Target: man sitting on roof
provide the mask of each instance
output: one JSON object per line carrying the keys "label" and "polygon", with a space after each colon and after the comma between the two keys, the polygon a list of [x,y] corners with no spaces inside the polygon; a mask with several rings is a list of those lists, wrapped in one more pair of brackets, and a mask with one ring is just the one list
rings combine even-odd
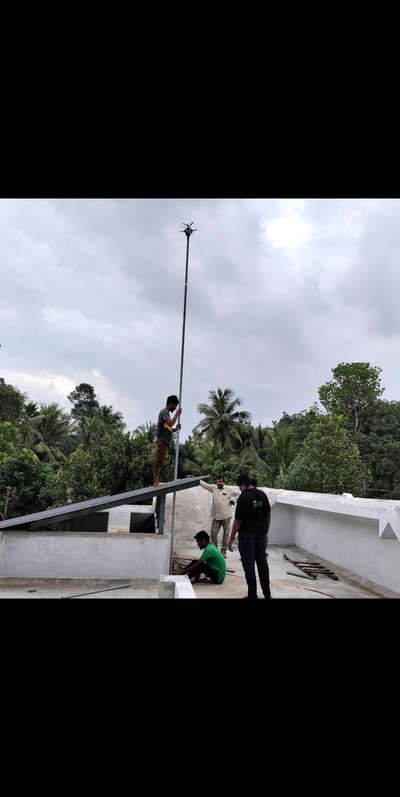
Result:
{"label": "man sitting on roof", "polygon": [[226,564],[225,559],[217,547],[213,544],[209,542],[210,538],[208,534],[205,530],[200,530],[195,536],[198,546],[203,552],[199,560],[191,560],[191,563],[176,573],[180,575],[188,575],[190,579],[197,583],[200,579],[200,575],[203,573],[215,584],[222,584],[225,578],[226,572]]}

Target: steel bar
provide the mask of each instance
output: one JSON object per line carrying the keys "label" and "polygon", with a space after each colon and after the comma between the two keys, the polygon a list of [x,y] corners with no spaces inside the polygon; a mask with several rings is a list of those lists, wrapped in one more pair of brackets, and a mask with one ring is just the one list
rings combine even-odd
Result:
{"label": "steel bar", "polygon": [[312,580],[315,580],[315,576],[308,575],[299,573],[297,573],[290,571],[286,571],[287,573],[288,574],[293,576],[300,577]]}
{"label": "steel bar", "polygon": [[132,586],[132,582],[128,584],[120,585],[116,586],[108,587],[96,590],[93,590],[83,593],[65,596],[61,595],[61,599],[67,599],[84,596],[101,592],[126,588]]}

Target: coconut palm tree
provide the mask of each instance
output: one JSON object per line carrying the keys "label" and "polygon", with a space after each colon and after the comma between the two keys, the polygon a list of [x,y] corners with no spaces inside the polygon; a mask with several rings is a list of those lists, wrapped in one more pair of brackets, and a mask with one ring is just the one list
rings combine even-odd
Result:
{"label": "coconut palm tree", "polygon": [[294,431],[290,426],[284,427],[276,427],[266,430],[267,440],[267,447],[269,454],[273,461],[280,475],[284,473],[296,454],[294,443]]}
{"label": "coconut palm tree", "polygon": [[144,436],[150,443],[154,443],[156,439],[157,433],[157,425],[152,422],[147,422],[139,426],[133,431],[134,436]]}
{"label": "coconut palm tree", "polygon": [[33,428],[35,441],[32,445],[33,451],[42,459],[49,462],[64,461],[67,459],[65,452],[68,447],[68,440],[70,429],[70,417],[55,403],[47,405],[41,403],[39,414],[33,417],[31,421]]}
{"label": "coconut palm tree", "polygon": [[250,422],[252,416],[247,412],[236,409],[241,405],[241,398],[234,398],[234,393],[232,389],[221,390],[218,386],[217,391],[213,390],[209,391],[209,404],[202,403],[198,405],[198,412],[205,417],[198,423],[193,432],[206,437],[207,440],[220,443],[223,449],[232,449],[235,442],[243,443],[241,425]]}
{"label": "coconut palm tree", "polygon": [[114,431],[123,430],[126,425],[123,420],[122,412],[114,412],[112,406],[103,405],[103,406],[93,410],[93,416],[99,418],[103,425],[106,431]]}
{"label": "coconut palm tree", "polygon": [[33,446],[37,437],[35,430],[34,420],[39,414],[38,406],[34,402],[30,402],[24,404],[19,425],[19,430],[23,446],[28,449],[33,449]]}
{"label": "coconut palm tree", "polygon": [[98,442],[104,437],[105,427],[101,417],[94,412],[92,415],[83,417],[80,424],[79,431],[80,440],[84,449],[89,450],[92,446]]}

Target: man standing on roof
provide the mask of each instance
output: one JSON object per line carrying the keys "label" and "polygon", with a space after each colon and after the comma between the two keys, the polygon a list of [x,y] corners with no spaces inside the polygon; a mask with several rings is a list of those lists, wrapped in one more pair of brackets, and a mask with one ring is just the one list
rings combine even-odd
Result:
{"label": "man standing on roof", "polygon": [[[179,399],[175,394],[167,397],[166,407],[161,410],[158,417],[157,428],[156,449],[156,453],[153,471],[153,487],[160,487],[159,477],[161,469],[168,457],[169,448],[172,438],[172,433],[181,428],[179,423],[174,429],[174,425],[181,414],[182,408],[176,409],[179,403]],[[170,418],[170,412],[175,412],[174,418]]]}
{"label": "man standing on roof", "polygon": [[213,494],[211,513],[212,518],[211,535],[212,544],[218,547],[218,535],[221,525],[223,526],[223,535],[221,549],[222,554],[226,559],[226,553],[229,530],[233,511],[234,502],[232,498],[240,495],[240,491],[234,488],[226,487],[223,476],[218,474],[216,481],[216,485],[210,485],[200,479],[200,486]]}
{"label": "man standing on roof", "polygon": [[241,494],[237,502],[234,522],[228,545],[229,550],[233,552],[233,542],[236,534],[239,530],[239,550],[248,588],[248,599],[257,599],[257,587],[255,571],[255,564],[257,564],[258,574],[264,598],[271,599],[269,571],[267,560],[266,550],[271,513],[268,497],[262,490],[250,486],[250,478],[245,472],[238,476],[237,483],[241,490]]}

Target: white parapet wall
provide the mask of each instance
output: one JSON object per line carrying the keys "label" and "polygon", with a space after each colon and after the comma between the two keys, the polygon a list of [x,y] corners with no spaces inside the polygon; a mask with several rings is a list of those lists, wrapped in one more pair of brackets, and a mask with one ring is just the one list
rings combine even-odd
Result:
{"label": "white parapet wall", "polygon": [[[268,496],[271,506],[271,522],[269,534],[269,545],[295,545],[352,572],[360,577],[384,586],[400,594],[400,501],[356,498],[349,495],[336,495],[261,488]],[[194,533],[203,528],[210,534],[212,494],[199,486],[177,493],[174,544],[193,543]],[[167,496],[166,515],[166,531],[170,530],[172,501],[172,496]]]}
{"label": "white parapet wall", "polygon": [[0,534],[0,578],[20,578],[137,579],[158,579],[160,575],[169,572],[170,540],[169,535],[143,534],[118,534],[87,532],[27,532],[5,531]]}
{"label": "white parapet wall", "polygon": [[160,575],[159,598],[176,599],[192,599],[197,597],[190,580],[187,575]]}

